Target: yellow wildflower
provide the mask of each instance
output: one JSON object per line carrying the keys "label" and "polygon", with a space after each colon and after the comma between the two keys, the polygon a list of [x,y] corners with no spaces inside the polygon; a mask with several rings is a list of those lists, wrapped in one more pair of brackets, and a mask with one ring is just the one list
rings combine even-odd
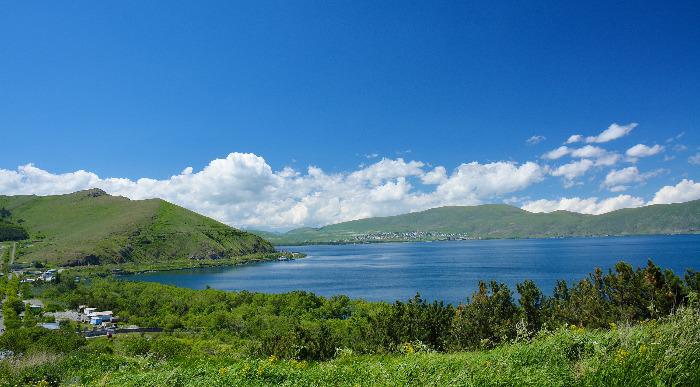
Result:
{"label": "yellow wildflower", "polygon": [[630,353],[625,350],[621,348],[616,351],[615,358],[618,363],[623,363],[628,356],[629,354]]}

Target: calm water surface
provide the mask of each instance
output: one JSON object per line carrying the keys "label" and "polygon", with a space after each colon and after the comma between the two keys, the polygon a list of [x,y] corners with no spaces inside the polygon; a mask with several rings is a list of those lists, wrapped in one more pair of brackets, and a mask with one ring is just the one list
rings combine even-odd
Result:
{"label": "calm water surface", "polygon": [[426,299],[458,303],[465,300],[475,289],[480,279],[487,280],[494,279],[512,285],[525,279],[533,279],[547,294],[551,291],[557,279],[576,280],[583,278],[595,267],[610,268],[619,260],[624,260],[636,266],[644,265],[649,258],[662,267],[671,269],[681,276],[688,267],[700,270],[700,235],[662,236],[471,241],[350,245],[297,246],[280,248],[307,253],[306,258],[288,262],[266,262],[235,267],[198,269],[148,273],[129,276],[129,280],[150,281],[197,289],[209,287],[225,290],[245,290],[270,293],[281,293],[296,290],[306,290],[325,296],[340,294],[376,301],[406,300],[419,292]]}

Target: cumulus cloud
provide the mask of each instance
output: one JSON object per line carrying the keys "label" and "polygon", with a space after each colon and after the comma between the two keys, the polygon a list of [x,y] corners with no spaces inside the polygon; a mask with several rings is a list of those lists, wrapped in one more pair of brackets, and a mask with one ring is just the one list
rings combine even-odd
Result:
{"label": "cumulus cloud", "polygon": [[653,199],[646,204],[642,198],[624,194],[608,198],[600,199],[596,197],[582,198],[579,197],[563,198],[552,200],[543,199],[530,201],[525,202],[520,208],[530,212],[550,212],[561,210],[595,215],[625,208],[633,208],[651,204],[659,204],[680,203],[700,199],[700,184],[688,179],[684,179],[674,186],[664,186],[656,192]]}
{"label": "cumulus cloud", "polygon": [[596,136],[589,136],[584,140],[588,143],[603,143],[611,141],[620,138],[629,134],[638,124],[636,123],[630,123],[626,125],[620,125],[616,123],[613,123],[605,130]]}
{"label": "cumulus cloud", "polygon": [[640,158],[652,156],[657,154],[663,151],[664,147],[657,144],[650,147],[644,144],[637,144],[630,148],[625,152],[628,160],[632,162],[636,162]]}
{"label": "cumulus cloud", "polygon": [[553,170],[551,173],[554,176],[559,176],[564,178],[569,181],[571,181],[578,177],[583,175],[591,168],[596,164],[588,159],[581,159],[581,160],[568,163],[560,166]]}
{"label": "cumulus cloud", "polygon": [[545,140],[546,138],[545,136],[539,135],[534,135],[527,139],[526,142],[529,145],[534,145],[539,143]]}
{"label": "cumulus cloud", "polygon": [[421,177],[421,181],[425,184],[438,184],[442,183],[447,180],[447,172],[444,166],[437,166],[432,170],[428,172]]}
{"label": "cumulus cloud", "polygon": [[620,159],[620,155],[614,152],[611,152],[605,149],[595,146],[589,145],[585,146],[571,151],[571,156],[578,158],[584,158],[595,159],[595,166],[611,166],[617,163]]}
{"label": "cumulus cloud", "polygon": [[621,157],[618,153],[612,152],[608,152],[598,157],[595,161],[595,165],[598,166],[613,166],[619,161]]}
{"label": "cumulus cloud", "polygon": [[415,161],[405,162],[402,158],[394,159],[388,159],[384,158],[381,160],[349,175],[349,179],[362,181],[365,180],[369,181],[374,185],[378,184],[384,180],[401,177],[422,175],[424,173],[422,169],[424,162]]}
{"label": "cumulus cloud", "polygon": [[567,155],[571,152],[570,148],[566,146],[561,146],[557,148],[546,153],[542,156],[542,158],[551,160],[555,160]]}
{"label": "cumulus cloud", "polygon": [[617,170],[611,170],[606,176],[602,185],[613,192],[618,192],[623,191],[629,188],[630,184],[635,183],[642,183],[651,178],[663,172],[661,169],[645,173],[640,173],[637,167],[633,166]]}
{"label": "cumulus cloud", "polygon": [[693,200],[700,199],[700,184],[688,179],[684,179],[674,186],[664,186],[655,194],[653,199],[648,204],[663,204],[687,202]]}
{"label": "cumulus cloud", "polygon": [[527,162],[519,165],[512,162],[498,162],[483,164],[474,162],[463,164],[456,168],[450,177],[439,185],[436,189],[436,195],[446,201],[454,203],[461,202],[466,204],[473,203],[478,203],[481,199],[521,190],[543,179],[546,171],[543,167],[533,162]]}
{"label": "cumulus cloud", "polygon": [[596,146],[588,145],[584,146],[584,147],[576,149],[571,152],[571,156],[579,158],[596,158],[602,156],[608,152],[604,149]]}
{"label": "cumulus cloud", "polygon": [[542,155],[542,159],[552,160],[556,160],[568,155],[574,158],[580,158],[595,159],[595,166],[611,166],[617,163],[621,157],[618,153],[609,151],[600,147],[591,145],[587,145],[580,148],[571,148],[567,146],[561,146]]}
{"label": "cumulus cloud", "polygon": [[644,205],[644,201],[640,198],[627,195],[621,195],[600,200],[596,197],[584,198],[575,197],[569,198],[563,198],[556,200],[548,200],[544,199],[527,202],[521,208],[530,212],[551,212],[561,210],[596,215],[624,208],[638,207]]}
{"label": "cumulus cloud", "polygon": [[[263,158],[254,154],[232,153],[225,158],[213,160],[199,172],[188,166],[179,174],[166,179],[148,179],[102,178],[91,172],[83,171],[61,174],[54,174],[30,164],[12,170],[0,169],[0,194],[61,194],[94,187],[101,188],[110,193],[136,199],[159,197],[238,227],[283,229],[301,226],[315,226],[367,217],[399,214],[445,205],[473,205],[524,189],[542,180],[546,174],[546,168],[536,163],[495,162],[483,164],[476,162],[462,164],[449,174],[442,165],[426,171],[424,162],[398,159],[383,159],[370,165],[351,172],[330,174],[312,165],[302,172],[289,167],[274,172]],[[426,192],[411,185],[411,179],[417,179],[426,184],[434,185],[434,189]]]}
{"label": "cumulus cloud", "polygon": [[583,136],[579,134],[574,134],[576,135],[572,135],[566,140],[565,144],[570,144],[583,141],[584,139],[584,137]]}

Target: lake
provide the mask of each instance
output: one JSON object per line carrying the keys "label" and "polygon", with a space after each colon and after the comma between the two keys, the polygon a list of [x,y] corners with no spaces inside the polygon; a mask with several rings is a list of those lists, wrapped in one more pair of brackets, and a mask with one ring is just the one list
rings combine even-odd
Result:
{"label": "lake", "polygon": [[129,280],[150,281],[197,289],[209,287],[224,290],[245,290],[269,293],[281,293],[296,290],[303,290],[326,296],[341,294],[373,301],[386,301],[405,300],[420,292],[423,298],[448,302],[455,304],[464,301],[477,287],[479,280],[495,280],[507,283],[514,292],[516,282],[532,278],[546,293],[550,294],[557,279],[571,281],[583,278],[597,266],[606,269],[613,267],[617,261],[623,260],[635,266],[644,266],[649,258],[663,268],[669,268],[682,276],[687,268],[700,269],[700,235],[679,235],[675,236],[651,236],[510,240],[496,240],[370,244],[354,245],[324,245],[280,247],[281,249],[306,253],[308,257],[294,261],[257,263],[233,267],[223,267],[146,273],[129,276]]}

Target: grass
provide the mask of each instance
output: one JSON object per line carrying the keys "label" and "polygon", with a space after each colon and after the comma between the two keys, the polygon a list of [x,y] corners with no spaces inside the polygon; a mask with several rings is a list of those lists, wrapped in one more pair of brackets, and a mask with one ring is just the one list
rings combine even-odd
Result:
{"label": "grass", "polygon": [[162,335],[158,340],[167,337],[160,349],[139,355],[134,354],[139,337],[121,337],[111,341],[104,339],[91,340],[88,346],[74,353],[61,355],[45,354],[32,354],[13,360],[0,361],[0,385],[35,384],[43,381],[59,384],[124,386],[266,386],[270,385],[293,386],[303,385],[372,386],[424,385],[429,386],[595,386],[700,385],[700,314],[697,309],[687,308],[661,321],[648,321],[641,324],[605,330],[586,330],[577,326],[542,333],[532,340],[510,343],[491,350],[443,354],[416,352],[408,345],[404,355],[354,355],[341,350],[334,360],[323,362],[269,359],[253,359],[242,357],[224,345],[198,338]]}
{"label": "grass", "polygon": [[234,229],[221,223],[159,199],[139,200],[110,196],[99,190],[88,190],[66,195],[44,196],[0,196],[0,207],[4,207],[11,211],[13,221],[21,224],[30,233],[31,241],[23,243],[17,258],[18,263],[42,262],[50,265],[89,264],[160,264],[173,261],[203,260],[224,258],[229,259],[256,253],[265,253],[275,251],[270,244],[257,236]]}

